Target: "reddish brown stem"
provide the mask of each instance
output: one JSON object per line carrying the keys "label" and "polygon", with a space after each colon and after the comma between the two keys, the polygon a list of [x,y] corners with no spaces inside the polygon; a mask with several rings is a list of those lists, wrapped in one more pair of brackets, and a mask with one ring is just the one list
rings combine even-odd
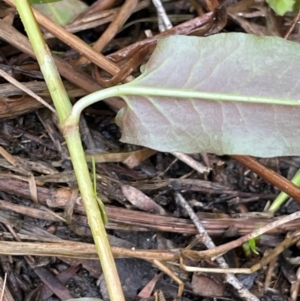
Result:
{"label": "reddish brown stem", "polygon": [[275,186],[295,199],[300,202],[300,188],[295,185],[291,182],[268,167],[261,163],[253,157],[237,155],[234,155],[231,157],[238,161],[263,178],[267,181]]}

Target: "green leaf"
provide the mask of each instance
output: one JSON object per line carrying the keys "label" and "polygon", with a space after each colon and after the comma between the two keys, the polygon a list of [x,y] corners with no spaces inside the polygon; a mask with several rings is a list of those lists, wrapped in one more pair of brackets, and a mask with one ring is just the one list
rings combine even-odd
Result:
{"label": "green leaf", "polygon": [[282,16],[283,15],[288,12],[294,11],[293,10],[295,2],[295,0],[266,0],[266,1],[269,5],[277,14]]}
{"label": "green leaf", "polygon": [[[122,129],[121,141],[144,146],[161,151],[168,152],[180,151],[186,153],[206,152],[220,154],[235,154],[265,157],[299,155],[300,151],[300,79],[299,75],[300,65],[300,44],[273,37],[259,37],[247,34],[233,33],[229,34],[219,34],[205,38],[178,36],[173,36],[159,40],[157,47],[145,67],[142,75],[135,80],[118,88],[118,94],[124,98],[127,104],[117,115],[117,123]],[[206,92],[210,100],[197,96],[197,91]],[[167,95],[170,91],[179,97],[166,97],[152,95]],[[150,92],[139,96],[144,87]],[[195,95],[191,97],[182,98],[184,95]]]}
{"label": "green leaf", "polygon": [[[54,1],[52,0],[44,2],[44,4],[40,4],[41,2],[37,0],[32,0],[39,4],[32,5],[33,7],[48,17],[56,23],[62,26],[67,24],[74,19],[88,7],[83,1],[77,0],[66,0]],[[46,0],[41,0],[44,1]]]}
{"label": "green leaf", "polygon": [[249,244],[250,243],[246,242],[242,244],[242,248],[246,257],[250,257],[252,253],[251,254],[251,249]]}
{"label": "green leaf", "polygon": [[259,254],[256,247],[256,241],[255,239],[251,239],[248,241],[249,245],[249,246],[251,250],[254,254],[259,255]]}

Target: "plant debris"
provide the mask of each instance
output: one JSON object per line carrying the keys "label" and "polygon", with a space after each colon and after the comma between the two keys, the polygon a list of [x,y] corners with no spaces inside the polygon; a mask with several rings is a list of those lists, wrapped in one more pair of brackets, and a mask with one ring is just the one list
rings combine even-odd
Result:
{"label": "plant debris", "polygon": [[[297,300],[299,289],[299,211],[300,189],[290,181],[300,167],[300,157],[252,158],[244,156],[219,156],[210,153],[195,154],[165,153],[120,142],[121,133],[115,122],[116,112],[125,105],[120,98],[111,98],[87,108],[81,116],[80,129],[92,178],[92,156],[96,163],[97,193],[105,204],[108,221],[106,228],[122,283],[126,299],[171,300],[180,297],[184,300],[281,300]],[[50,96],[12,0],[0,1],[0,71],[10,76],[0,77],[0,232],[0,284],[4,295],[3,300],[66,300],[76,298],[100,298],[108,301],[108,294],[69,156],[57,117],[47,106],[52,105]],[[264,36],[276,36],[299,42],[299,16],[294,12],[279,17],[269,8],[267,3],[250,0],[230,1],[173,0],[152,2],[148,0],[105,1],[85,1],[88,8],[62,28],[36,10],[35,15],[53,55],[69,96],[73,103],[91,92],[131,81],[140,74],[140,66],[147,62],[161,37],[173,35],[207,36],[225,32],[244,32]],[[267,211],[279,192],[284,188],[292,197],[275,212]],[[251,246],[258,252],[245,253],[243,245],[256,237]],[[175,201],[182,197],[189,208],[189,212]]]}

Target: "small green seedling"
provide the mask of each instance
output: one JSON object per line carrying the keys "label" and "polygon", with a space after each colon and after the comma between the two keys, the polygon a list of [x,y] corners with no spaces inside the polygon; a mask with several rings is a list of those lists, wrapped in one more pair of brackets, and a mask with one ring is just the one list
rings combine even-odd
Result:
{"label": "small green seedling", "polygon": [[258,253],[256,243],[258,240],[259,242],[260,236],[253,238],[243,244],[242,247],[244,252],[247,257],[250,257],[252,253],[259,255],[259,251]]}

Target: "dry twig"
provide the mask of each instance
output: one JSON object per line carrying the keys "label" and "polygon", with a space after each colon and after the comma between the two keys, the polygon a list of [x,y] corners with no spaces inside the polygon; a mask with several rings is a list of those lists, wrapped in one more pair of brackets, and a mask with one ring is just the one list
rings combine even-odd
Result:
{"label": "dry twig", "polygon": [[[194,223],[199,232],[203,239],[202,240],[206,247],[210,249],[215,247],[215,244],[207,233],[205,229],[202,225],[200,221],[197,216],[189,205],[179,192],[176,195],[176,199],[181,206],[185,209]],[[230,273],[225,273],[226,282],[232,285],[237,291],[240,297],[250,301],[259,301],[259,299],[255,296],[247,289],[243,286],[243,285],[234,275]],[[218,263],[221,268],[226,269],[228,268],[228,265],[225,260],[221,255],[220,257],[216,258],[216,262]]]}

